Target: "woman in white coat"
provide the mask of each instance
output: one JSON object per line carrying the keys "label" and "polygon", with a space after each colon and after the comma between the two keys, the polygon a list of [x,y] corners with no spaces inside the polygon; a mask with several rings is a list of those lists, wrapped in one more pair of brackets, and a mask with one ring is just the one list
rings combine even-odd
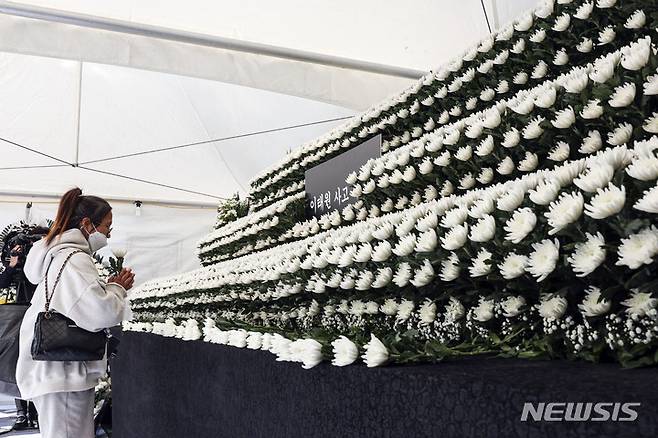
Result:
{"label": "woman in white coat", "polygon": [[[96,332],[120,323],[124,314],[126,291],[132,287],[134,276],[130,270],[125,269],[106,283],[100,278],[91,254],[106,245],[111,231],[112,217],[111,206],[104,199],[93,196],[83,196],[79,187],[65,193],[60,202],[56,219],[47,236],[33,245],[25,263],[24,272],[29,281],[38,285],[21,325],[19,355],[16,374],[18,387],[23,398],[33,400],[39,414],[41,434],[42,438],[90,438],[94,436],[93,417],[94,387],[106,371],[106,357],[98,361],[36,361],[32,359],[31,348],[37,314],[44,311],[46,302],[44,279],[47,273],[51,296],[50,309],[69,318],[80,328]],[[58,285],[53,294],[52,288],[59,271],[68,255],[75,250],[82,251],[73,255],[64,268]]]}

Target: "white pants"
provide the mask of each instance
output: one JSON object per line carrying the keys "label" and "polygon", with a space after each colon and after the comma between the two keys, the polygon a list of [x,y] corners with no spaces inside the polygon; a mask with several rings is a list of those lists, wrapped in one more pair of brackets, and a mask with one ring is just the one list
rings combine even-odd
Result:
{"label": "white pants", "polygon": [[39,417],[39,425],[42,438],[94,438],[93,418],[94,388],[84,391],[51,393],[36,397],[32,400],[36,406]]}

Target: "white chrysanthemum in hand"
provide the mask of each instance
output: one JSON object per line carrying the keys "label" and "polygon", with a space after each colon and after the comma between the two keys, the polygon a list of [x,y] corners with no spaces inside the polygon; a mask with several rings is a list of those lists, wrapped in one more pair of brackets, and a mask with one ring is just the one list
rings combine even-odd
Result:
{"label": "white chrysanthemum in hand", "polygon": [[525,272],[528,261],[528,257],[514,253],[508,254],[500,265],[499,268],[501,274],[505,279],[510,280],[516,278],[520,276]]}
{"label": "white chrysanthemum in hand", "polygon": [[579,152],[586,154],[590,154],[599,150],[602,146],[603,142],[599,131],[595,130],[589,132],[587,137],[584,138],[582,145],[579,149]]}
{"label": "white chrysanthemum in hand", "polygon": [[640,292],[636,289],[631,291],[631,296],[620,303],[628,308],[625,311],[628,315],[640,317],[644,316],[657,307],[658,299],[652,297],[652,293],[644,293]]}
{"label": "white chrysanthemum in hand", "polygon": [[583,195],[579,192],[572,193],[562,193],[559,198],[550,204],[549,211],[544,214],[551,229],[548,234],[553,235],[560,231],[568,225],[578,220],[582,214],[584,202]]}
{"label": "white chrysanthemum in hand", "polygon": [[507,233],[505,239],[517,244],[523,240],[534,228],[537,222],[537,218],[534,212],[529,208],[523,208],[515,211],[510,219],[506,223],[504,229]]}
{"label": "white chrysanthemum in hand", "polygon": [[540,299],[540,303],[536,307],[541,317],[545,319],[550,319],[559,320],[563,316],[566,311],[567,307],[567,300],[563,297],[559,296],[549,297],[549,295],[543,295]]}
{"label": "white chrysanthemum in hand", "polygon": [[614,176],[614,169],[610,164],[598,162],[589,167],[585,173],[583,173],[572,182],[579,188],[587,192],[594,192],[608,185]]}
{"label": "white chrysanthemum in hand", "polygon": [[540,242],[532,244],[533,251],[529,256],[527,268],[527,272],[536,277],[538,282],[543,281],[550,273],[554,271],[559,257],[559,241],[556,239],[552,241],[546,239]]}
{"label": "white chrysanthemum in hand", "polygon": [[346,366],[355,362],[358,357],[359,353],[357,345],[343,335],[339,337],[331,343],[333,350],[334,359],[333,357],[332,361],[333,366]]}
{"label": "white chrysanthemum in hand", "polygon": [[658,213],[658,184],[652,188],[643,192],[643,197],[636,202],[633,207],[638,210],[643,211],[650,213]]}
{"label": "white chrysanthemum in hand", "polygon": [[455,279],[459,276],[460,271],[459,258],[453,251],[448,258],[444,259],[441,263],[441,271],[439,275],[443,281],[451,281]]}
{"label": "white chrysanthemum in hand", "polygon": [[594,317],[602,315],[608,312],[611,307],[610,301],[601,298],[600,289],[591,285],[587,291],[585,298],[582,303],[577,306],[585,317]]}
{"label": "white chrysanthemum in hand", "polygon": [[472,277],[481,277],[491,272],[491,258],[493,254],[483,248],[478,253],[468,270]]}
{"label": "white chrysanthemum in hand", "polygon": [[624,185],[620,188],[611,183],[604,189],[598,189],[596,195],[591,198],[590,203],[585,206],[586,211],[585,214],[596,219],[603,219],[616,214],[622,210],[625,203],[626,195]]}
{"label": "white chrysanthemum in hand", "polygon": [[470,236],[470,240],[476,242],[485,242],[491,240],[495,234],[496,226],[494,217],[488,214],[486,214],[474,225],[471,228]]}
{"label": "white chrysanthemum in hand", "polygon": [[608,101],[608,104],[612,107],[616,108],[625,107],[632,103],[635,97],[636,93],[636,87],[634,83],[629,82],[615,88],[613,92]]}
{"label": "white chrysanthemum in hand", "polygon": [[430,283],[435,277],[435,273],[433,268],[429,260],[425,259],[420,269],[416,270],[413,279],[410,280],[411,284],[419,288],[424,286]]}
{"label": "white chrysanthemum in hand", "polygon": [[646,119],[645,118],[645,122],[642,126],[643,130],[644,130],[651,133],[658,134],[658,112],[654,112],[651,116]]}
{"label": "white chrysanthemum in hand", "polygon": [[658,254],[658,229],[652,226],[621,240],[621,244],[618,249],[619,260],[615,264],[619,266],[627,266],[632,269],[637,269],[644,264],[652,264],[654,255]]}
{"label": "white chrysanthemum in hand", "polygon": [[486,298],[481,297],[478,303],[478,305],[473,308],[473,318],[480,322],[484,322],[488,321],[493,318],[494,314],[494,301],[485,299]]}
{"label": "white chrysanthemum in hand", "polygon": [[551,203],[556,197],[560,190],[560,185],[554,180],[549,180],[544,182],[537,185],[535,189],[529,191],[529,197],[531,201],[538,205],[547,205]]}
{"label": "white chrysanthemum in hand", "polygon": [[553,161],[560,162],[564,161],[569,158],[570,148],[569,144],[563,141],[559,141],[550,152],[548,156],[548,159]]}
{"label": "white chrysanthemum in hand", "polygon": [[658,178],[658,158],[654,156],[641,156],[633,159],[630,165],[626,167],[626,173],[636,179],[643,181],[651,181]]}
{"label": "white chrysanthemum in hand", "polygon": [[578,277],[583,277],[591,273],[604,262],[606,255],[605,242],[601,233],[594,234],[586,233],[587,241],[576,244],[574,252],[567,260]]}
{"label": "white chrysanthemum in hand", "polygon": [[633,126],[629,123],[624,123],[617,126],[614,131],[608,134],[608,143],[612,145],[621,145],[627,143],[630,139],[632,135],[633,130]]}
{"label": "white chrysanthemum in hand", "polygon": [[510,296],[503,300],[500,304],[502,310],[505,317],[510,318],[514,317],[518,315],[522,312],[523,308],[526,304],[525,298],[521,296]]}
{"label": "white chrysanthemum in hand", "polygon": [[364,346],[365,352],[362,358],[368,367],[374,367],[382,365],[386,363],[389,359],[389,354],[387,349],[385,345],[373,334],[371,334],[371,338],[369,342]]}

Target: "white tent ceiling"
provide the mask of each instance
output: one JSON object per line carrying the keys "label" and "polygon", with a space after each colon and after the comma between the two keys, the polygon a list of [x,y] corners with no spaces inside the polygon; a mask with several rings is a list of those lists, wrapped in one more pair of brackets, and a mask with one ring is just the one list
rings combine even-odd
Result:
{"label": "white tent ceiling", "polygon": [[[250,178],[281,158],[289,150],[326,132],[345,118],[410,85],[416,77],[460,54],[465,48],[535,4],[535,0],[461,0],[457,1],[337,0],[329,2],[298,0],[185,1],[175,0],[27,0],[0,4],[0,203],[0,227],[19,218],[26,201],[59,195],[76,184],[84,191],[117,200],[169,203],[203,206],[206,210],[176,214],[154,209],[148,232],[131,218],[123,219],[126,235],[146,238],[176,231],[175,222],[159,229],[152,224],[176,217],[188,233],[193,218],[206,224],[184,239],[186,249],[211,226],[217,200],[246,190]],[[203,141],[207,143],[157,152],[148,151]],[[152,271],[157,262],[144,263],[149,276],[172,272]],[[52,199],[42,204],[47,216],[54,215]],[[116,211],[132,217],[130,204]],[[177,270],[189,268],[189,264],[177,263]]]}

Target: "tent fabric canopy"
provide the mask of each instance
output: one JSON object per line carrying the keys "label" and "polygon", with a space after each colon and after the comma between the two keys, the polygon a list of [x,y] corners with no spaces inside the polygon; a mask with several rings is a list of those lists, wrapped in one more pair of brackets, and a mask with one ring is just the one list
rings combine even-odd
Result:
{"label": "tent fabric canopy", "polygon": [[[247,193],[248,180],[285,156],[288,151],[315,138],[381,100],[412,85],[415,80],[397,71],[427,72],[457,56],[490,31],[498,29],[520,13],[535,6],[536,0],[505,2],[494,0],[464,0],[457,2],[419,0],[410,4],[391,0],[311,2],[301,0],[220,2],[209,0],[186,2],[170,0],[120,0],[99,3],[80,0],[26,0],[15,2],[0,1],[0,219],[0,226],[19,220],[26,201],[33,200],[47,217],[54,217],[54,199],[76,184],[86,192],[123,202],[116,211],[127,237],[152,239],[170,232],[173,239],[180,239],[188,257],[170,257],[177,260],[172,266],[160,264],[154,254],[138,262],[147,274],[141,280],[191,269],[194,244],[212,228],[217,202],[236,193]],[[13,13],[18,8],[90,17],[91,21],[117,20],[135,27],[152,26],[173,33],[186,33],[273,47],[282,52],[313,54],[312,58],[345,59],[341,65],[136,34]],[[153,220],[144,231],[145,221],[135,220],[133,200],[152,205]],[[161,203],[193,207],[171,216]],[[368,70],[367,65],[382,66],[379,72]],[[163,229],[153,223],[169,221]],[[153,152],[182,145],[189,146]]]}

